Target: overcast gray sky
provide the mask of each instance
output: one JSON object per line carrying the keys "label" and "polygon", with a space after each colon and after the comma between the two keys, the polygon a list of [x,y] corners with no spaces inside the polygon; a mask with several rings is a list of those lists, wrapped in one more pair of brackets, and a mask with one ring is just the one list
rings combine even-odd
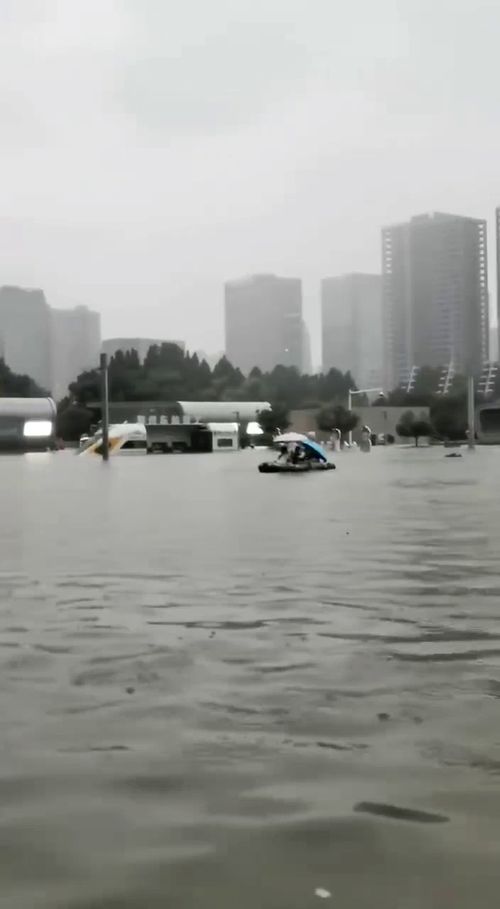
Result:
{"label": "overcast gray sky", "polygon": [[0,282],[42,286],[53,304],[83,302],[102,310],[104,334],[144,334],[186,338],[190,346],[218,351],[223,345],[223,279],[259,270],[303,277],[306,313],[318,353],[319,278],[348,270],[379,270],[380,226],[426,210],[438,209],[490,218],[490,264],[494,259],[493,209],[500,200],[500,0],[152,0],[0,0]]}

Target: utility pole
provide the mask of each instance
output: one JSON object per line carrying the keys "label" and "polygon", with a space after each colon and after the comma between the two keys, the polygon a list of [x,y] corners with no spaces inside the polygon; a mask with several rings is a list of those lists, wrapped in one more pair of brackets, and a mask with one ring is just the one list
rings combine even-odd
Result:
{"label": "utility pole", "polygon": [[474,379],[472,374],[469,374],[467,381],[467,411],[468,433],[468,446],[469,450],[475,450],[475,413],[474,390]]}
{"label": "utility pole", "polygon": [[[348,391],[347,408],[350,413],[352,409],[352,399],[354,395],[358,395],[374,393],[378,392],[381,395],[383,395],[383,388],[371,388],[367,389],[349,389]],[[348,434],[348,443],[350,447],[352,444],[352,429]]]}
{"label": "utility pole", "polygon": [[[352,410],[352,396],[353,392],[350,388],[348,391],[348,409],[347,407],[349,414],[350,414]],[[350,430],[348,434],[348,442],[350,448],[352,445],[352,430]],[[340,437],[339,445],[341,446],[342,442],[341,438]]]}
{"label": "utility pole", "polygon": [[108,368],[107,353],[102,353],[100,357],[101,389],[101,403],[102,425],[102,455],[103,461],[107,462],[109,458],[109,402],[108,379]]}

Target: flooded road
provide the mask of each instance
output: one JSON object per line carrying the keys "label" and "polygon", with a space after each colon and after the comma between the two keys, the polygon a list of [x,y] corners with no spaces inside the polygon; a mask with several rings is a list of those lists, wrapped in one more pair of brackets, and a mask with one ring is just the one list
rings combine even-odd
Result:
{"label": "flooded road", "polygon": [[0,801],[0,906],[15,909],[304,909],[323,901],[339,909],[489,909],[496,904],[500,875],[500,559],[499,450],[482,449],[459,460],[445,460],[443,450],[405,450],[342,454],[335,473],[304,476],[258,475],[259,453],[114,459],[107,465],[66,454],[0,458]]}

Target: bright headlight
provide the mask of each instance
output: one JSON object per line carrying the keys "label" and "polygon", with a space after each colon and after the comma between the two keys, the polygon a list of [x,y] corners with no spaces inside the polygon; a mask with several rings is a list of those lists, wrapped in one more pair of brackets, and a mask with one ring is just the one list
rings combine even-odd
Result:
{"label": "bright headlight", "polygon": [[51,421],[47,420],[30,420],[25,422],[23,433],[26,438],[42,438],[49,437],[53,431],[53,425]]}

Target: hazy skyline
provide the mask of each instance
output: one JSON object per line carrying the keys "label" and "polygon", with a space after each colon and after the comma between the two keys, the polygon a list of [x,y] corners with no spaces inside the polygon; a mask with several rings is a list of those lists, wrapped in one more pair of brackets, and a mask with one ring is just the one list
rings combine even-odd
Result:
{"label": "hazy skyline", "polygon": [[490,293],[494,299],[494,210],[500,199],[500,125],[497,114],[500,91],[500,4],[478,0],[354,0],[349,5],[331,0],[187,0],[182,4],[168,0],[0,0],[0,111],[2,130],[0,158],[0,283],[43,287],[52,306],[84,303],[102,312],[104,336],[141,334],[184,338],[190,347],[218,351],[223,345],[223,281],[261,270],[304,279],[304,314],[311,327],[315,364],[319,356],[319,282],[322,277],[350,271],[380,270],[380,227],[434,209],[489,219]]}

